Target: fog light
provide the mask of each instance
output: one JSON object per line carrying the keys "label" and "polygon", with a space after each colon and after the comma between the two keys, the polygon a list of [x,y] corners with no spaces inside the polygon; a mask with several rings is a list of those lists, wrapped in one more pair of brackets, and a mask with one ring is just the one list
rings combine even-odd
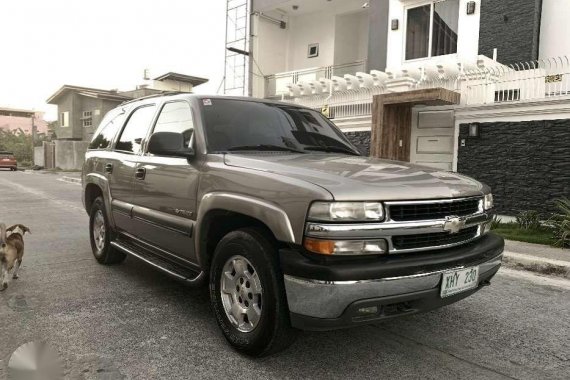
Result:
{"label": "fog light", "polygon": [[358,314],[365,314],[363,315],[376,314],[378,311],[378,307],[376,306],[372,306],[370,307],[366,307],[360,308],[357,310]]}
{"label": "fog light", "polygon": [[372,240],[326,240],[309,238],[305,238],[304,243],[304,247],[309,251],[316,253],[328,255],[360,255],[383,254],[387,252],[387,245],[386,240],[382,239]]}

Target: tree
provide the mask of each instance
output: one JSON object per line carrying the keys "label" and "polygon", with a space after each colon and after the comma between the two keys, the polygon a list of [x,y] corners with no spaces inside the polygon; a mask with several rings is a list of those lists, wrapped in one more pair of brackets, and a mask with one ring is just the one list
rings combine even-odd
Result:
{"label": "tree", "polygon": [[32,136],[25,133],[20,129],[16,131],[0,129],[0,150],[13,152],[19,163],[23,166],[31,165],[33,161]]}

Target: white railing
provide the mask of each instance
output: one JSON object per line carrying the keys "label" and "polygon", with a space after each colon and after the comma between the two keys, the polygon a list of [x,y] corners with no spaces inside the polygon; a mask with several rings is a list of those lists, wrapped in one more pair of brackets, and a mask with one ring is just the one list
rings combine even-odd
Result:
{"label": "white railing", "polygon": [[570,59],[566,56],[554,58],[506,65],[495,62],[481,61],[467,69],[461,69],[451,73],[443,71],[430,75],[428,70],[420,70],[420,74],[413,80],[406,76],[391,73],[383,76],[377,71],[369,74],[357,73],[360,78],[367,75],[374,78],[373,82],[350,83],[351,75],[344,76],[351,89],[342,88],[329,81],[328,92],[293,94],[283,95],[283,101],[293,102],[319,110],[327,106],[332,118],[346,118],[371,115],[372,111],[373,96],[390,91],[402,91],[394,88],[393,84],[399,80],[408,79],[410,84],[407,89],[444,88],[459,92],[461,96],[461,105],[476,105],[537,100],[555,97],[570,96]]}
{"label": "white railing", "polygon": [[470,105],[535,100],[570,95],[570,59],[566,56],[513,64],[508,66],[500,65],[465,71],[464,78],[465,84],[462,93],[465,103]]}
{"label": "white railing", "polygon": [[[291,85],[303,84],[306,86],[314,83],[315,86],[319,86],[319,83],[322,79],[329,80],[334,77],[344,77],[345,74],[353,74],[360,71],[364,71],[366,67],[366,61],[357,61],[350,63],[314,68],[286,72],[270,75],[264,77],[265,87],[264,93],[266,98],[281,97],[289,94]],[[320,89],[314,89],[317,94]]]}

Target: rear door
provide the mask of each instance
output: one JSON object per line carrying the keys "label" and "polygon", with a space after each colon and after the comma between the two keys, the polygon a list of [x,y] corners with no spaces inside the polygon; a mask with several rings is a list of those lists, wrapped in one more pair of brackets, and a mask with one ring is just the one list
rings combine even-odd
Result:
{"label": "rear door", "polygon": [[115,145],[114,150],[104,164],[104,169],[108,176],[111,192],[113,215],[117,229],[130,233],[135,233],[131,218],[135,175],[135,167],[140,154],[143,140],[147,134],[151,125],[156,109],[155,104],[146,104],[134,109],[130,114],[119,136]]}
{"label": "rear door", "polygon": [[[134,197],[133,221],[136,226],[136,235],[146,241],[166,252],[191,263],[195,262],[195,253],[193,239],[196,214],[196,201],[199,173],[195,159],[172,157],[165,157],[144,153],[139,158],[135,169],[136,175]],[[177,100],[165,103],[161,108],[152,133],[159,132],[173,132],[182,133],[185,137],[187,146],[192,146],[194,134],[194,115],[190,104],[185,100]]]}

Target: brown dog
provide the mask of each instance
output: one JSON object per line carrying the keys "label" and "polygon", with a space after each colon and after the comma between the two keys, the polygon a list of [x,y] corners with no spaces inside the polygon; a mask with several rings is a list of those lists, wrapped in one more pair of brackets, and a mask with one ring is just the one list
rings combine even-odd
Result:
{"label": "brown dog", "polygon": [[22,224],[17,224],[7,228],[3,222],[0,226],[0,291],[4,290],[8,287],[10,271],[15,268],[12,276],[13,280],[18,278],[18,274],[22,261],[24,253],[24,241],[23,236],[27,233],[31,233],[30,229]]}

